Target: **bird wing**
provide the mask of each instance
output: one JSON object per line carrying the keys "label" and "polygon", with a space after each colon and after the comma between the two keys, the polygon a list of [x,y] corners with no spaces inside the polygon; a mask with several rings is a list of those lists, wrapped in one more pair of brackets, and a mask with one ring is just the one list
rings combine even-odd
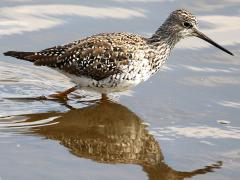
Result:
{"label": "bird wing", "polygon": [[64,45],[56,46],[49,48],[43,50],[35,53],[32,55],[25,57],[25,59],[30,61],[34,62],[35,65],[40,66],[45,66],[54,67],[56,65],[58,58],[65,54],[67,50],[79,42],[80,41],[75,41],[75,42]]}
{"label": "bird wing", "polygon": [[57,59],[56,67],[65,72],[79,76],[85,76],[90,77],[96,80],[101,80],[110,76],[114,74],[121,73],[123,65],[127,65],[131,56],[130,50],[126,46],[127,42],[123,39],[117,39],[122,37],[121,36],[105,34],[103,35],[99,35],[84,39],[74,46],[69,49],[61,56]]}
{"label": "bird wing", "polygon": [[130,59],[134,59],[134,51],[138,50],[138,45],[144,44],[145,39],[139,36],[131,34],[125,33],[104,33],[95,35],[75,42],[60,46],[50,47],[52,48],[45,49],[32,55],[25,57],[25,59],[34,62],[35,65],[42,66],[47,66],[59,69],[65,72],[79,76],[83,76],[90,77],[96,80],[101,80],[115,74],[119,73],[123,70],[123,66],[128,64]]}

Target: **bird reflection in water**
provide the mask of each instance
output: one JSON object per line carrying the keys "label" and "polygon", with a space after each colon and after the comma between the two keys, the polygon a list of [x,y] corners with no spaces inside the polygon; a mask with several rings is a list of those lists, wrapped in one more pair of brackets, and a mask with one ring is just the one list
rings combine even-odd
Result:
{"label": "bird reflection in water", "polygon": [[216,169],[221,168],[222,162],[220,161],[208,166],[188,172],[183,172],[175,170],[167,165],[164,161],[164,157],[161,151],[159,144],[152,134],[151,135],[141,119],[133,112],[126,107],[108,100],[104,100],[84,108],[78,109],[72,109],[65,113],[54,112],[25,115],[27,119],[25,122],[30,123],[41,120],[52,118],[54,119],[51,123],[51,125],[45,126],[33,127],[27,132],[29,133],[50,139],[59,141],[61,145],[65,146],[74,155],[79,157],[93,160],[100,163],[106,163],[113,164],[117,163],[132,164],[136,164],[141,166],[151,180],[164,179],[176,179],[178,180],[212,172]]}

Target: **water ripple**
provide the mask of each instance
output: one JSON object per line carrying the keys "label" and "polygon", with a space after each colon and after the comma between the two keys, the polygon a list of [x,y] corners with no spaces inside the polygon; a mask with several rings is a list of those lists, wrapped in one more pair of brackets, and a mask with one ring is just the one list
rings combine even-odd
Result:
{"label": "water ripple", "polygon": [[215,127],[199,126],[195,126],[193,127],[170,127],[160,128],[156,131],[154,131],[154,133],[159,135],[162,136],[170,137],[175,139],[178,138],[183,137],[201,139],[205,138],[222,139],[240,139],[240,128],[237,127],[227,126],[226,129],[222,129]]}

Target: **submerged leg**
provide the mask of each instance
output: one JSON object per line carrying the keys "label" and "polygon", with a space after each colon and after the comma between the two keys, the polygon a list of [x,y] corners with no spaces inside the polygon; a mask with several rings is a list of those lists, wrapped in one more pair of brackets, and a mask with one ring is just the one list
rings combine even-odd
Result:
{"label": "submerged leg", "polygon": [[77,91],[77,86],[75,86],[62,92],[57,92],[59,93],[49,95],[49,97],[59,99],[67,99],[67,95],[70,94],[70,93],[75,91],[76,89]]}
{"label": "submerged leg", "polygon": [[101,94],[102,98],[102,100],[108,100],[107,94]]}

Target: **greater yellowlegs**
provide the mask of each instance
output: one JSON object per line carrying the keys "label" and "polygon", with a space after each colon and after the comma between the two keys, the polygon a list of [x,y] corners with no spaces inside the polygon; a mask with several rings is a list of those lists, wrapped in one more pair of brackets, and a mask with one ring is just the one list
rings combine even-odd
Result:
{"label": "greater yellowlegs", "polygon": [[197,21],[195,16],[187,10],[180,9],[173,11],[165,21],[150,38],[142,37],[143,36],[127,33],[103,33],[95,35],[64,45],[52,47],[38,52],[21,52],[13,51],[5,52],[4,55],[16,57],[16,58],[30,61],[39,66],[46,66],[55,69],[69,77],[76,85],[76,86],[60,93],[52,95],[54,97],[65,97],[70,93],[77,89],[92,90],[102,93],[104,95],[113,92],[118,92],[130,89],[142,82],[145,81],[161,68],[163,64],[169,56],[171,50],[181,39],[192,36],[198,37],[208,42],[229,54],[232,55],[234,54],[216,43],[198,30]]}

